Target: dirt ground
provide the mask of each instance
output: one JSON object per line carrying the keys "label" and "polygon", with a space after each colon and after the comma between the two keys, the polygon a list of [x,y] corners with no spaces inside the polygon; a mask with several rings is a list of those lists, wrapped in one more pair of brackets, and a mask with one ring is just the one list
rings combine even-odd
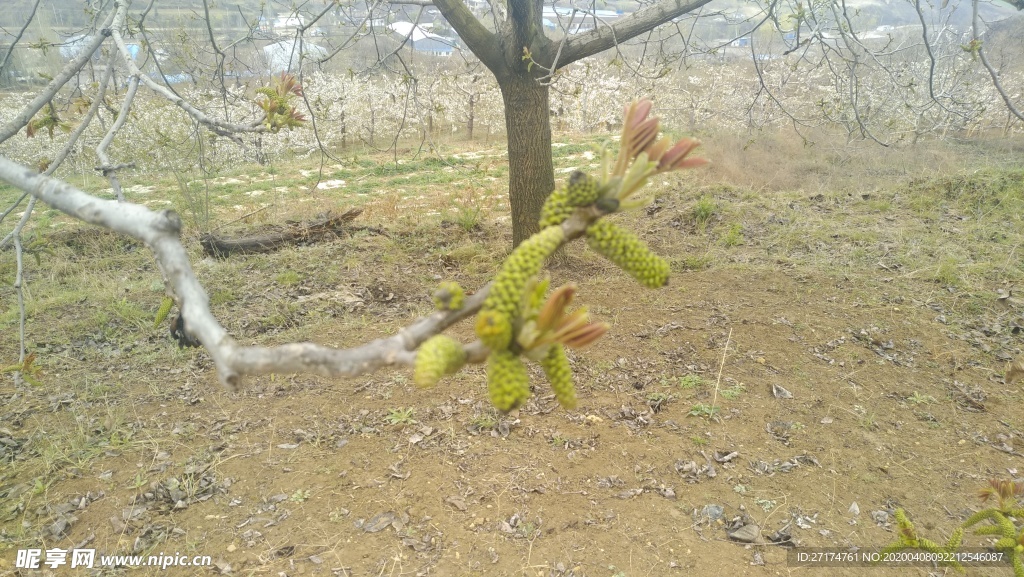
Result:
{"label": "dirt ground", "polygon": [[[151,318],[162,294],[151,286],[157,275],[143,247],[100,233],[55,235],[52,242],[61,267],[33,269],[34,291],[78,285],[86,293],[41,307],[29,320],[30,340],[43,368],[39,385],[0,383],[0,575],[46,575],[51,570],[15,570],[16,549],[90,547],[106,553],[209,555],[212,568],[108,568],[95,574],[412,576],[941,575],[952,571],[927,567],[801,567],[786,558],[793,547],[881,547],[895,540],[894,510],[904,508],[922,535],[942,543],[980,503],[975,494],[988,480],[1024,477],[1024,388],[1003,383],[1004,363],[1021,353],[1019,301],[1022,172],[972,179],[901,180],[890,188],[840,192],[776,191],[702,184],[694,193],[669,183],[653,206],[620,220],[673,262],[674,278],[662,291],[644,289],[582,245],[571,246],[567,263],[552,270],[553,285],[579,283],[579,301],[613,329],[589,350],[570,353],[581,403],[577,410],[561,410],[534,366],[534,396],[518,413],[499,415],[487,403],[483,367],[472,367],[429,390],[416,389],[408,372],[394,370],[348,381],[302,376],[254,378],[237,394],[219,389],[209,358],[199,349],[178,350]],[[347,347],[389,334],[430,310],[429,293],[441,278],[480,287],[501,258],[510,235],[500,213],[485,212],[479,223],[389,226],[385,203],[368,207],[365,220],[385,227],[387,237],[371,231],[266,255],[203,260],[196,247],[196,269],[213,297],[214,311],[241,341],[264,344],[302,340]],[[99,320],[81,269],[119,277],[124,293]],[[5,363],[17,357],[16,324],[7,323],[0,350]],[[1004,567],[970,569],[970,575],[1011,575]],[[706,218],[697,216],[701,197],[714,202]],[[463,322],[451,333],[468,341],[472,329]],[[991,538],[967,536],[970,546],[991,545]],[[150,316],[132,317],[131,301]],[[53,574],[89,574],[64,567]]]}

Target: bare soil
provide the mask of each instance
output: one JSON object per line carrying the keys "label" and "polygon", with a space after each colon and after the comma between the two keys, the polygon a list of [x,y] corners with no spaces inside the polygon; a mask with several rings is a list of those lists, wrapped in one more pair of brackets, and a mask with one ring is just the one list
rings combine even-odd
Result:
{"label": "bare soil", "polygon": [[[219,389],[211,363],[202,350],[179,350],[149,315],[132,322],[126,302],[99,320],[91,297],[49,302],[29,318],[30,339],[43,369],[40,386],[0,384],[0,575],[46,575],[51,570],[14,570],[16,549],[87,546],[105,553],[210,555],[213,568],[108,568],[98,574],[557,576],[768,575],[925,575],[949,572],[928,567],[799,567],[786,560],[791,547],[881,547],[895,540],[893,511],[904,508],[922,534],[942,543],[980,503],[974,494],[988,479],[1024,476],[1024,389],[1002,383],[1003,364],[1021,352],[1014,284],[1021,276],[1019,243],[1024,186],[1001,188],[990,179],[958,181],[938,178],[849,193],[757,190],[705,184],[695,192],[669,182],[652,207],[621,219],[672,261],[676,273],[663,291],[646,290],[581,245],[570,247],[568,262],[552,271],[553,281],[579,283],[579,301],[614,328],[592,348],[571,354],[581,401],[577,411],[559,409],[537,369],[532,400],[516,414],[499,415],[487,403],[483,367],[472,367],[429,390],[418,390],[406,371],[385,372],[347,381],[301,375],[253,378],[235,395]],[[365,213],[389,236],[364,233],[268,254],[204,260],[194,242],[198,273],[214,298],[214,311],[241,341],[268,344],[300,339],[345,347],[389,334],[430,310],[429,293],[441,278],[480,287],[499,262],[510,237],[500,214],[485,212],[478,226],[397,224],[383,202]],[[159,303],[154,265],[140,245],[77,229],[50,238],[61,267],[34,269],[30,287],[82,284],[82,270],[121,277],[123,297],[149,314]],[[17,325],[6,324],[0,358],[17,359]],[[700,195],[714,199],[716,209],[704,224],[692,216]],[[740,543],[728,534],[750,524],[754,543]],[[1010,575],[1003,567],[969,570],[971,575]],[[1004,198],[987,210],[964,198]],[[472,328],[460,324],[452,334],[469,340]],[[967,537],[973,547],[992,543],[984,537]]]}

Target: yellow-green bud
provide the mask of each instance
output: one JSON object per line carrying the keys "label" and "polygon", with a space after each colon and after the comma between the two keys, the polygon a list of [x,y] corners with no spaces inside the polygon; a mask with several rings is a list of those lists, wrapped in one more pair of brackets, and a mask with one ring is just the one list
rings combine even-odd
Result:
{"label": "yellow-green bud", "polygon": [[456,373],[464,364],[467,357],[461,344],[453,339],[444,335],[435,335],[421,344],[417,353],[414,369],[414,380],[417,386],[427,388],[434,386],[443,376]]}
{"label": "yellow-green bud", "polygon": [[577,400],[571,369],[562,344],[556,343],[551,347],[540,363],[551,385],[556,398],[561,406],[566,409],[575,409]]}
{"label": "yellow-green bud", "polygon": [[491,353],[488,359],[488,371],[487,375],[489,396],[492,403],[496,408],[504,412],[508,412],[522,405],[529,396],[529,377],[525,366],[517,355],[507,350],[496,350]]}
{"label": "yellow-green bud", "polygon": [[574,206],[578,207],[593,204],[599,197],[600,192],[597,180],[586,173],[576,170],[571,175],[566,190],[566,196],[569,203]]}
{"label": "yellow-green bud", "polygon": [[451,281],[446,281],[439,284],[438,289],[434,292],[433,297],[434,303],[437,310],[446,311],[458,310],[463,307],[465,294],[462,288],[457,282]]}
{"label": "yellow-green bud", "polygon": [[483,306],[482,310],[495,310],[504,314],[511,320],[518,318],[525,290],[531,278],[537,275],[544,262],[564,240],[564,233],[561,228],[552,226],[544,229],[523,241],[505,261],[493,282]]}
{"label": "yellow-green bud", "polygon": [[613,262],[645,286],[652,288],[658,288],[667,284],[670,268],[665,260],[651,252],[641,240],[631,233],[620,228],[613,223],[602,219],[591,225],[586,232],[588,243],[592,248]]}
{"label": "yellow-green bud", "polygon": [[563,187],[558,187],[547,198],[541,210],[540,225],[541,229],[559,225],[571,216],[576,207],[569,201],[567,190]]}
{"label": "yellow-green bud", "polygon": [[496,310],[482,310],[477,317],[475,328],[476,334],[485,345],[493,351],[507,349],[512,339],[512,325],[509,317],[505,314]]}
{"label": "yellow-green bud", "polygon": [[566,186],[557,188],[549,195],[542,208],[540,222],[540,228],[558,225],[568,219],[577,207],[588,206],[598,200],[601,192],[596,179],[581,171],[573,171]]}

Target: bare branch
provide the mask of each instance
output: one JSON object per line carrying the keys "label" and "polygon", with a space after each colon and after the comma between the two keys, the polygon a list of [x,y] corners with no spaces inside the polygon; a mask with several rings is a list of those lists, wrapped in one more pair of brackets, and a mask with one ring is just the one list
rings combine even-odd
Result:
{"label": "bare branch", "polygon": [[41,0],[36,0],[30,14],[23,27],[19,31],[11,43],[10,48],[6,53],[2,61],[0,61],[0,77],[2,77],[4,72],[17,44],[21,39],[36,15]]}
{"label": "bare branch", "polygon": [[21,233],[25,225],[28,221],[30,217],[37,199],[33,197],[29,202],[20,220],[13,231],[16,259],[16,275],[14,285],[13,285],[18,297],[19,319],[19,363],[24,363],[26,355],[25,326],[26,315],[25,310],[23,283],[23,248],[21,242]]}
{"label": "bare branch", "polygon": [[269,131],[268,127],[260,121],[245,125],[232,123],[212,118],[166,87],[158,83],[140,70],[131,55],[118,29],[112,29],[111,34],[117,47],[128,67],[131,75],[136,77],[151,90],[182,109],[198,122],[204,125],[217,134],[230,138],[236,142],[241,143],[235,133],[260,133]]}
{"label": "bare branch", "polygon": [[[153,252],[170,292],[177,297],[187,332],[196,338],[211,355],[222,384],[234,391],[240,385],[242,376],[272,373],[314,373],[327,376],[357,376],[390,366],[411,366],[415,359],[415,350],[425,340],[477,312],[487,295],[489,286],[485,286],[467,299],[463,307],[455,311],[440,311],[420,319],[393,336],[376,340],[352,349],[337,349],[310,343],[294,343],[271,347],[243,347],[238,345],[210,312],[208,296],[196,278],[189,261],[187,252],[180,241],[181,220],[173,211],[154,212],[143,206],[99,199],[58,180],[40,174],[0,156],[0,179],[30,194],[74,218],[130,236],[145,243]],[[606,213],[594,207],[578,210],[561,225],[565,234],[565,242],[582,236],[589,224]],[[486,353],[479,343],[471,343],[465,347],[471,359],[481,363]]]}
{"label": "bare branch", "polygon": [[[43,173],[45,175],[51,175],[63,162],[71,152],[78,140],[95,116],[100,104],[104,100],[107,87],[113,72],[114,55],[109,58],[108,64],[92,104],[78,126],[69,136],[68,140],[58,154]],[[20,204],[28,194],[27,190],[24,195],[9,207],[0,217],[0,223]],[[20,229],[17,227],[0,242],[0,248],[6,247],[8,242],[15,238]]]}
{"label": "bare branch", "polygon": [[96,149],[96,153],[102,165],[96,169],[108,178],[116,197],[120,201],[125,201],[119,180],[116,174],[117,170],[131,165],[134,163],[112,165],[105,151],[111,143],[117,131],[122,127],[128,116],[139,85],[139,76],[132,76],[122,105],[117,117]]}
{"label": "bare branch", "polygon": [[973,0],[972,5],[972,41],[976,47],[977,53],[983,65],[988,72],[992,80],[994,86],[1000,95],[1010,112],[1019,119],[1024,121],[1024,115],[1021,111],[1017,109],[1001,84],[998,74],[989,62],[986,56],[982,42],[979,37],[979,21],[978,8],[979,0]]}
{"label": "bare branch", "polygon": [[14,135],[29,123],[34,115],[53,98],[62,87],[84,67],[112,31],[123,24],[127,8],[125,4],[118,3],[115,10],[110,13],[104,23],[101,31],[92,38],[79,55],[69,62],[54,78],[41,93],[36,96],[27,106],[6,125],[0,128],[0,144]]}

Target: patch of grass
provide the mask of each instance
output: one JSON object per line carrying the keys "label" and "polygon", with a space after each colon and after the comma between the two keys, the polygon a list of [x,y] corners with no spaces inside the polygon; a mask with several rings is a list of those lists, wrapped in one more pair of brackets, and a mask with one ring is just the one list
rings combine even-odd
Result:
{"label": "patch of grass", "polygon": [[933,403],[937,401],[933,396],[929,395],[923,395],[916,391],[910,396],[906,398],[907,401],[918,405],[922,404]]}
{"label": "patch of grass", "polygon": [[481,209],[478,205],[460,204],[455,212],[448,214],[444,219],[453,222],[466,232],[472,232],[479,229],[481,220]]}
{"label": "patch of grass", "polygon": [[275,276],[275,282],[284,286],[292,286],[298,284],[302,279],[301,275],[297,272],[292,270],[287,270]]}
{"label": "patch of grass", "polygon": [[941,260],[933,277],[934,281],[943,286],[957,286],[961,283],[961,279],[959,271],[960,266],[955,258],[947,256]]}
{"label": "patch of grass", "polygon": [[210,304],[215,306],[232,302],[237,298],[234,292],[229,289],[224,290],[214,290],[210,297]]}
{"label": "patch of grass", "polygon": [[499,423],[498,419],[494,415],[487,413],[475,415],[470,421],[470,427],[482,431],[495,429]]}
{"label": "patch of grass", "polygon": [[559,433],[556,433],[551,436],[550,441],[549,441],[552,447],[556,448],[560,448],[567,447],[571,443],[571,439],[568,438]]}
{"label": "patch of grass", "polygon": [[704,383],[704,379],[698,375],[690,374],[677,378],[677,385],[680,389],[687,390],[695,390],[700,388]]}
{"label": "patch of grass", "polygon": [[686,255],[679,258],[673,263],[678,270],[685,271],[692,271],[703,270],[709,268],[712,262],[712,258],[707,255],[696,256]]}
{"label": "patch of grass", "polygon": [[694,223],[697,228],[703,230],[708,222],[717,210],[717,205],[710,196],[702,195],[698,200],[692,209],[691,214]]}
{"label": "patch of grass", "polygon": [[594,151],[594,145],[587,143],[575,143],[554,143],[552,150],[552,157],[557,158],[575,155],[588,151]]}
{"label": "patch of grass", "polygon": [[150,323],[149,316],[151,314],[144,310],[137,304],[124,297],[111,303],[112,310],[117,317],[139,330],[147,329]]}
{"label": "patch of grass", "polygon": [[726,234],[722,239],[723,246],[730,248],[743,244],[743,228],[741,224],[735,222]]}
{"label": "patch of grass", "polygon": [[700,447],[706,446],[709,444],[709,440],[705,437],[700,435],[692,435],[690,438],[691,442]]}

